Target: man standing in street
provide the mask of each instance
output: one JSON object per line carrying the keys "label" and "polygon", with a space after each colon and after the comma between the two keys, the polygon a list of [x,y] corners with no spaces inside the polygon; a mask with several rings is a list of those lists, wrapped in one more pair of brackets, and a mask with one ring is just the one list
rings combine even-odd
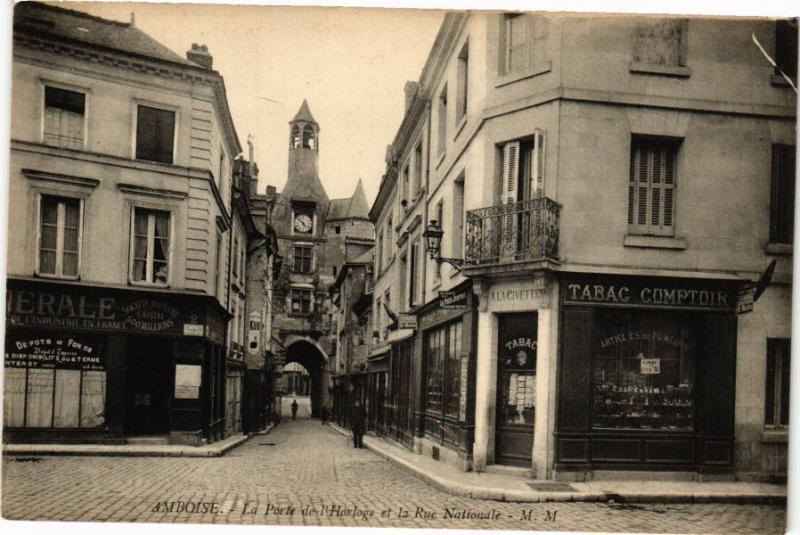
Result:
{"label": "man standing in street", "polygon": [[293,401],[291,405],[292,419],[296,421],[296,417],[298,409],[298,405],[296,399],[293,399]]}
{"label": "man standing in street", "polygon": [[366,409],[361,405],[360,401],[356,399],[351,410],[350,418],[351,428],[353,436],[353,442],[354,448],[363,448],[363,437],[366,420]]}

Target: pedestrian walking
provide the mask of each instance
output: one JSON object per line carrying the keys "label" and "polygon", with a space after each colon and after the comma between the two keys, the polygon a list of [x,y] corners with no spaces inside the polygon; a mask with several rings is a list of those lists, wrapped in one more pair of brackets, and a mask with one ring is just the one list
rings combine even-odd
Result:
{"label": "pedestrian walking", "polygon": [[323,406],[321,410],[321,415],[322,425],[326,425],[328,424],[329,416],[329,410],[327,406]]}
{"label": "pedestrian walking", "polygon": [[293,401],[291,405],[292,419],[296,421],[296,417],[298,409],[298,405],[296,399],[293,399]]}
{"label": "pedestrian walking", "polygon": [[350,421],[353,438],[353,444],[354,448],[363,448],[363,437],[366,421],[366,411],[359,400],[355,400],[354,404],[351,410]]}

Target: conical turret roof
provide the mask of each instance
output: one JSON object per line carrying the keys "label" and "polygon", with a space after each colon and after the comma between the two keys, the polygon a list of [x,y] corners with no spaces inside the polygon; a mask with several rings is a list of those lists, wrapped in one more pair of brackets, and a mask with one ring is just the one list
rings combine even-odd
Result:
{"label": "conical turret roof", "polygon": [[369,209],[362,181],[363,180],[359,179],[355,190],[351,198],[348,209],[346,214],[346,218],[351,219],[369,219]]}
{"label": "conical turret roof", "polygon": [[294,117],[291,122],[305,122],[309,123],[318,124],[311,113],[309,106],[306,99],[304,99],[298,111]]}

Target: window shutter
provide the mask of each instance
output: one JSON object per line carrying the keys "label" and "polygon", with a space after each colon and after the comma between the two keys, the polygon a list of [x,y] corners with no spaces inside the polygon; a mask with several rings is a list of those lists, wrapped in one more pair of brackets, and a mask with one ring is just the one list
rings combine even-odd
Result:
{"label": "window shutter", "polygon": [[530,189],[532,198],[540,198],[544,196],[545,170],[545,144],[546,134],[544,130],[537,129],[534,137],[533,160],[531,167],[531,180]]}
{"label": "window shutter", "polygon": [[517,141],[508,143],[504,146],[503,155],[503,193],[502,200],[503,204],[509,204],[517,202],[519,151],[520,145]]}
{"label": "window shutter", "polygon": [[675,164],[676,150],[671,147],[667,147],[665,157],[664,182],[663,226],[671,228],[673,224],[674,214],[674,199],[675,177]]}

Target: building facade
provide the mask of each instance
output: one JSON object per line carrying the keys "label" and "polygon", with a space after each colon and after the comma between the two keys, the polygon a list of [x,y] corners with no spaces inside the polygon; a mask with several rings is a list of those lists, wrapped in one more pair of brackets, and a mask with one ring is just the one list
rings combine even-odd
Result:
{"label": "building facade", "polygon": [[245,287],[236,263],[244,260],[244,249],[236,250],[236,243],[246,243],[253,223],[245,212],[234,213],[231,174],[234,158],[241,150],[227,104],[224,82],[205,46],[193,45],[183,59],[130,24],[112,21],[61,8],[25,2],[15,7],[14,25],[9,232],[4,428],[6,441],[122,441],[153,435],[170,442],[200,445],[241,429],[236,368],[242,360],[237,327],[229,326],[229,317],[240,317]]}
{"label": "building facade", "polygon": [[[415,90],[419,105],[407,107],[373,211],[377,231],[375,305],[385,292],[401,294],[391,302],[416,318],[410,359],[412,440],[399,440],[425,454],[468,470],[492,470],[495,464],[523,467],[539,478],[585,479],[607,470],[686,472],[700,478],[784,479],[786,465],[796,96],[753,44],[751,33],[790,75],[796,78],[796,26],[790,21],[696,19],[514,13],[449,13],[445,18]],[[409,290],[408,270],[417,236],[441,229],[440,240],[425,257],[419,301]],[[421,207],[406,183],[406,165],[413,185],[417,140],[422,140]],[[774,259],[776,271],[754,304],[752,286]],[[406,256],[406,263],[395,260],[395,275],[381,281],[384,260]],[[382,255],[380,234],[391,243]]]}
{"label": "building facade", "polygon": [[309,372],[312,415],[318,416],[323,406],[331,408],[334,385],[331,374],[337,374],[332,357],[336,352],[336,337],[329,291],[345,261],[347,251],[357,256],[372,249],[373,227],[368,218],[368,206],[361,181],[350,198],[329,199],[319,174],[320,126],[312,116],[308,103],[304,101],[290,124],[289,139],[289,162],[287,182],[271,207],[271,223],[276,233],[278,246],[285,256],[282,269],[274,282],[273,295],[272,338],[280,349],[279,366],[292,362],[300,363]]}

